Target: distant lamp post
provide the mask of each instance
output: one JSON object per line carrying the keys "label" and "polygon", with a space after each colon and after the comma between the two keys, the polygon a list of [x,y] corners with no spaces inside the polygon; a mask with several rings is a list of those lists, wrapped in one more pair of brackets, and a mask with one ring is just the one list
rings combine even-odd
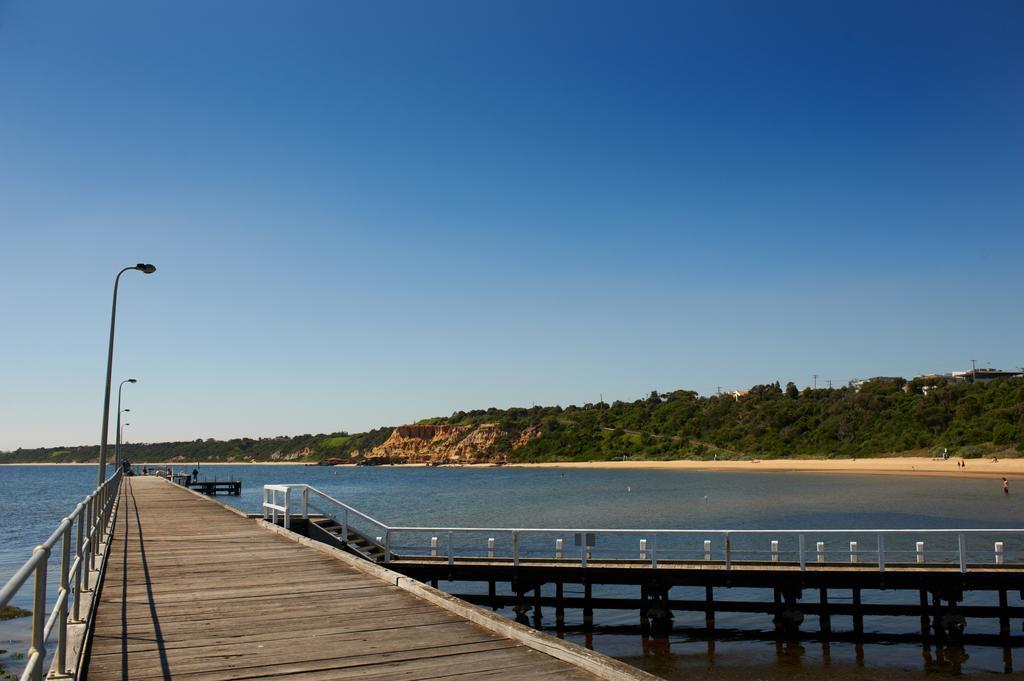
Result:
{"label": "distant lamp post", "polygon": [[131,425],[130,423],[126,423],[122,424],[119,430],[119,440],[123,440],[123,429]]}
{"label": "distant lamp post", "polygon": [[98,467],[98,480],[97,487],[101,486],[105,478],[109,420],[109,413],[113,354],[116,314],[117,296],[120,276],[125,272],[131,270],[137,270],[149,275],[157,271],[153,264],[140,263],[134,266],[126,267],[119,271],[115,278],[115,285],[113,291],[112,309],[111,316],[105,388],[99,462]]}
{"label": "distant lamp post", "polygon": [[117,439],[115,449],[115,466],[120,467],[122,463],[120,448],[121,448],[121,416],[122,412],[129,412],[131,409],[121,409],[122,390],[125,383],[131,383],[133,384],[137,382],[136,378],[124,379],[119,385],[118,397],[117,432]]}

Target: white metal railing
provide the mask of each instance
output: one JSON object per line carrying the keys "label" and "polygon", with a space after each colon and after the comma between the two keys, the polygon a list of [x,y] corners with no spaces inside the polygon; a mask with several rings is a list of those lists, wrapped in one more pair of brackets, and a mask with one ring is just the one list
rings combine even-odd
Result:
{"label": "white metal railing", "polygon": [[[734,563],[773,563],[807,571],[808,565],[844,563],[883,571],[896,565],[923,565],[928,554],[928,565],[956,567],[965,574],[971,565],[1024,568],[1024,529],[786,529],[732,529],[513,528],[477,527],[389,526],[306,484],[264,485],[263,517],[276,523],[280,512],[286,528],[292,513],[299,512],[308,519],[311,494],[340,509],[346,541],[353,516],[374,526],[385,549],[385,560],[390,562],[393,549],[405,558],[445,558],[452,564],[458,551],[461,557],[512,561],[517,566],[522,559],[539,558],[576,562],[585,567],[592,560],[628,560],[648,563],[656,569],[661,561],[715,561],[730,570]],[[997,540],[981,548],[985,537]],[[565,536],[570,537],[574,546],[566,547]],[[301,492],[301,499],[293,499],[292,492]]]}
{"label": "white metal railing", "polygon": [[[32,576],[34,584],[31,642],[21,680],[40,681],[43,677],[47,643],[56,628],[57,637],[55,654],[51,668],[54,676],[74,675],[78,660],[68,660],[68,624],[84,624],[90,613],[82,611],[81,596],[97,585],[90,583],[90,571],[98,575],[97,558],[101,565],[105,558],[122,476],[119,468],[101,486],[79,503],[69,515],[61,520],[54,532],[41,544],[33,549],[32,555],[15,573],[0,590],[0,608],[7,606]],[[47,617],[47,573],[49,558],[59,540],[60,546],[59,587]],[[94,599],[87,607],[95,607]]]}

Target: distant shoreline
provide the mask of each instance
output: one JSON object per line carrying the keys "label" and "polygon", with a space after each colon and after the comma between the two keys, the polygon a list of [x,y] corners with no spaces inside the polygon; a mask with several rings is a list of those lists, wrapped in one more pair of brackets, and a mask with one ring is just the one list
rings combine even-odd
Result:
{"label": "distant shoreline", "polygon": [[[492,463],[444,465],[440,467],[509,468],[605,469],[610,470],[668,470],[712,472],[818,473],[869,475],[891,475],[933,477],[1000,478],[1024,478],[1024,458],[1001,459],[997,462],[987,459],[966,459],[966,469],[958,468],[956,462],[961,459],[935,460],[924,457],[885,457],[857,459],[766,459],[709,461],[705,460],[667,460],[519,463],[512,463],[501,466]],[[200,469],[206,467],[259,465],[263,466],[306,465],[315,462],[302,461],[278,462],[200,462]],[[136,466],[170,467],[190,470],[196,462],[138,462]],[[95,463],[4,463],[3,466],[95,466]],[[394,464],[394,467],[428,467],[427,463]],[[338,467],[354,467],[354,464],[343,464]]]}

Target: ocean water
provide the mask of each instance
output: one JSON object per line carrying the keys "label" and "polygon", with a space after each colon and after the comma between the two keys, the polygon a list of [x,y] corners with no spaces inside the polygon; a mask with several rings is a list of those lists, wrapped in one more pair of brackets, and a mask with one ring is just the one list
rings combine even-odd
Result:
{"label": "ocean water", "polygon": [[[308,483],[390,525],[508,527],[718,529],[1007,528],[1024,526],[1024,492],[1003,497],[997,475],[993,479],[809,474],[529,468],[331,468],[284,465],[201,466],[202,476],[243,480],[243,496],[218,498],[250,512],[259,512],[263,483]],[[916,679],[964,675],[979,678],[1024,668],[1024,649],[972,645],[944,650],[907,643],[827,643],[811,639],[778,643],[766,634],[772,625],[766,615],[718,614],[716,639],[708,641],[701,633],[702,613],[676,613],[674,632],[664,639],[645,640],[638,634],[638,614],[628,611],[596,611],[593,633],[577,632],[579,611],[567,610],[565,637],[669,679]],[[95,468],[8,466],[0,468],[0,578],[4,582],[95,483]],[[0,649],[23,650],[27,620],[0,623]],[[915,633],[915,618],[867,618],[865,631]],[[702,549],[696,537],[688,545],[659,543],[659,554],[666,558]],[[759,535],[743,538],[736,548],[763,551],[770,537]],[[619,551],[636,540],[632,537],[594,547],[595,555]],[[864,602],[892,602],[893,592],[864,592]],[[480,585],[440,583],[440,588],[463,593],[479,590]],[[996,624],[970,620],[967,631],[993,633]],[[550,555],[549,537],[523,549]],[[425,537],[411,536],[395,541],[422,549]],[[846,550],[845,537],[829,538],[829,551]],[[1024,551],[1019,538],[1006,540],[1010,556]],[[676,588],[672,598],[698,598],[704,594]],[[746,594],[735,588],[716,597],[738,599]],[[835,630],[848,629],[848,618],[834,617]],[[545,612],[545,629],[553,632],[554,614]],[[25,589],[15,604],[28,605],[31,593]],[[484,548],[480,536],[462,539]],[[990,540],[972,550],[990,552]],[[0,659],[11,669],[18,665],[8,656]],[[809,618],[805,628],[814,631],[817,618]],[[936,543],[928,551],[949,549]],[[719,552],[720,538],[710,536]],[[1013,593],[1010,605],[1021,604]],[[907,549],[896,544],[886,550]]]}

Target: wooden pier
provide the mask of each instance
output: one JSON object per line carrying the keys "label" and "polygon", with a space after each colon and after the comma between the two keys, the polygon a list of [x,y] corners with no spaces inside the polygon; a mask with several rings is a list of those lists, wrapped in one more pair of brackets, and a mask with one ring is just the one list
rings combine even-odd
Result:
{"label": "wooden pier", "polygon": [[[638,610],[640,633],[663,635],[672,629],[673,612],[703,612],[706,636],[716,632],[716,613],[763,613],[776,636],[858,640],[887,633],[867,630],[864,617],[904,617],[915,623],[919,633],[908,636],[925,643],[950,644],[976,643],[1004,647],[1024,646],[1024,638],[1016,634],[1024,617],[1024,529],[743,530],[512,528],[389,526],[309,485],[264,485],[264,513],[268,519],[417,580],[437,586],[443,580],[464,601],[496,608],[513,608],[518,622],[539,626],[553,612],[556,628],[563,629],[566,609],[581,610],[583,630],[591,628],[595,609]],[[991,626],[971,627],[968,620],[987,620],[998,625],[995,634]],[[905,625],[890,633],[894,640],[908,638]],[[811,633],[803,623],[813,616],[819,625]],[[487,588],[465,592],[465,585],[474,582]]]}
{"label": "wooden pier", "polygon": [[539,633],[365,561],[252,518],[156,477],[136,477],[123,479],[106,568],[82,674],[87,681],[167,679],[275,679],[303,680],[431,678],[446,677],[560,679],[652,679],[650,675],[601,655]]}

